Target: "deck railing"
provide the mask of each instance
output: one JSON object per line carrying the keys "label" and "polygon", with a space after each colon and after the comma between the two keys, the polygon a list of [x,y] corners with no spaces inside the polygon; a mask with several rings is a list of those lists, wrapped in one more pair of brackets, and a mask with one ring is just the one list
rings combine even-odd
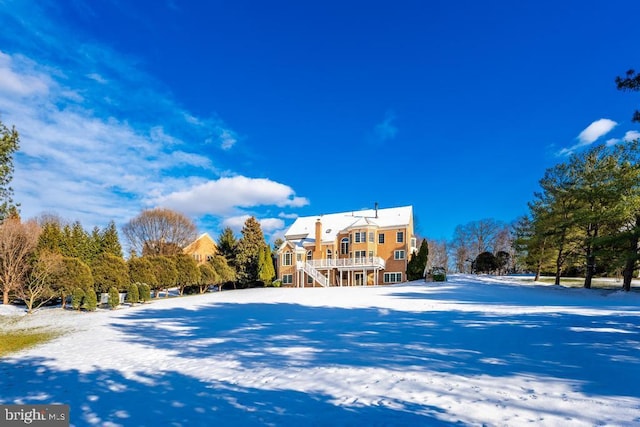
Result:
{"label": "deck railing", "polygon": [[317,269],[332,268],[349,268],[364,267],[385,269],[385,259],[378,257],[356,257],[354,258],[343,258],[331,259],[311,260],[307,261],[311,266]]}

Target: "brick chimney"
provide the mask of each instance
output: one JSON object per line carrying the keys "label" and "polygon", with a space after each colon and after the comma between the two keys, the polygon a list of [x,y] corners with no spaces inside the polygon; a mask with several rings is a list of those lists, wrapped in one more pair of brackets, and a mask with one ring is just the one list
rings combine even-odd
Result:
{"label": "brick chimney", "polygon": [[315,224],[315,242],[316,240],[315,247],[316,257],[318,258],[322,258],[321,248],[322,240],[322,224],[320,218],[318,218]]}

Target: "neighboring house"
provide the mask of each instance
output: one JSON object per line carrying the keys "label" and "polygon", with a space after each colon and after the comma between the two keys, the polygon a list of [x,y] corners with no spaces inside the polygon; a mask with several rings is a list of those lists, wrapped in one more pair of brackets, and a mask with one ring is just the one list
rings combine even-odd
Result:
{"label": "neighboring house", "polygon": [[212,256],[217,253],[217,247],[215,243],[211,237],[206,233],[204,233],[194,241],[184,248],[183,251],[184,253],[193,257],[199,264],[206,262],[211,259]]}
{"label": "neighboring house", "polygon": [[388,284],[401,282],[406,280],[407,263],[411,254],[417,250],[415,237],[413,231],[413,211],[412,206],[378,209],[377,204],[375,209],[298,218],[285,233],[285,241],[277,250],[277,276],[282,282],[283,286],[343,286]]}

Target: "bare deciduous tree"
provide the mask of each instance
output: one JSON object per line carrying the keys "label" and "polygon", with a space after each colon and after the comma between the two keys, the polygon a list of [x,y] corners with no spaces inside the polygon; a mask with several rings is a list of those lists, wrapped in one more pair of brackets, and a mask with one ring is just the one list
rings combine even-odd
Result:
{"label": "bare deciduous tree", "polygon": [[427,261],[427,265],[426,269],[430,270],[434,267],[442,267],[448,270],[449,265],[447,242],[443,240],[443,241],[432,240],[428,240],[429,256]]}
{"label": "bare deciduous tree", "polygon": [[37,245],[40,231],[40,228],[35,221],[29,221],[23,224],[19,218],[7,218],[0,226],[0,284],[3,294],[3,304],[9,304],[9,294],[13,291],[17,290],[22,284],[30,270],[29,258],[33,253]]}
{"label": "bare deciduous tree", "polygon": [[16,295],[24,301],[27,307],[27,313],[31,314],[33,310],[38,308],[58,295],[58,293],[54,291],[50,285],[50,278],[59,272],[62,268],[62,256],[59,254],[46,252],[40,254],[31,266],[30,270],[23,282],[16,290]]}
{"label": "bare deciduous tree", "polygon": [[155,208],[142,212],[123,226],[122,231],[130,246],[131,250],[140,255],[174,255],[182,253],[182,249],[197,238],[197,228],[193,221],[180,213],[169,209]]}

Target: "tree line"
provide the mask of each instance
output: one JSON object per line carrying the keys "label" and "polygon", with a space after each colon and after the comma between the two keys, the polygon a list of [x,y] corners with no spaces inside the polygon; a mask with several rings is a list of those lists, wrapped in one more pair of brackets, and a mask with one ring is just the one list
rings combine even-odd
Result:
{"label": "tree line", "polygon": [[13,201],[13,190],[10,186],[14,169],[12,156],[19,148],[19,135],[15,128],[8,129],[0,120],[0,287],[4,305],[17,299],[25,303],[29,312],[54,299],[61,299],[63,308],[69,298],[74,308],[96,309],[98,294],[109,293],[109,305],[117,305],[120,293],[126,293],[130,303],[147,300],[153,292],[155,297],[171,288],[177,288],[181,296],[186,292],[205,292],[212,286],[244,287],[258,285],[273,285],[275,270],[270,248],[265,240],[259,223],[254,216],[247,219],[238,239],[230,228],[226,228],[218,240],[219,251],[199,265],[194,258],[184,253],[182,249],[197,238],[197,228],[191,219],[175,211],[159,208],[145,210],[124,225],[121,230],[131,250],[125,260],[115,223],[111,221],[103,230],[96,226],[88,232],[79,221],[70,222],[50,213],[25,221],[20,218],[19,205]]}

